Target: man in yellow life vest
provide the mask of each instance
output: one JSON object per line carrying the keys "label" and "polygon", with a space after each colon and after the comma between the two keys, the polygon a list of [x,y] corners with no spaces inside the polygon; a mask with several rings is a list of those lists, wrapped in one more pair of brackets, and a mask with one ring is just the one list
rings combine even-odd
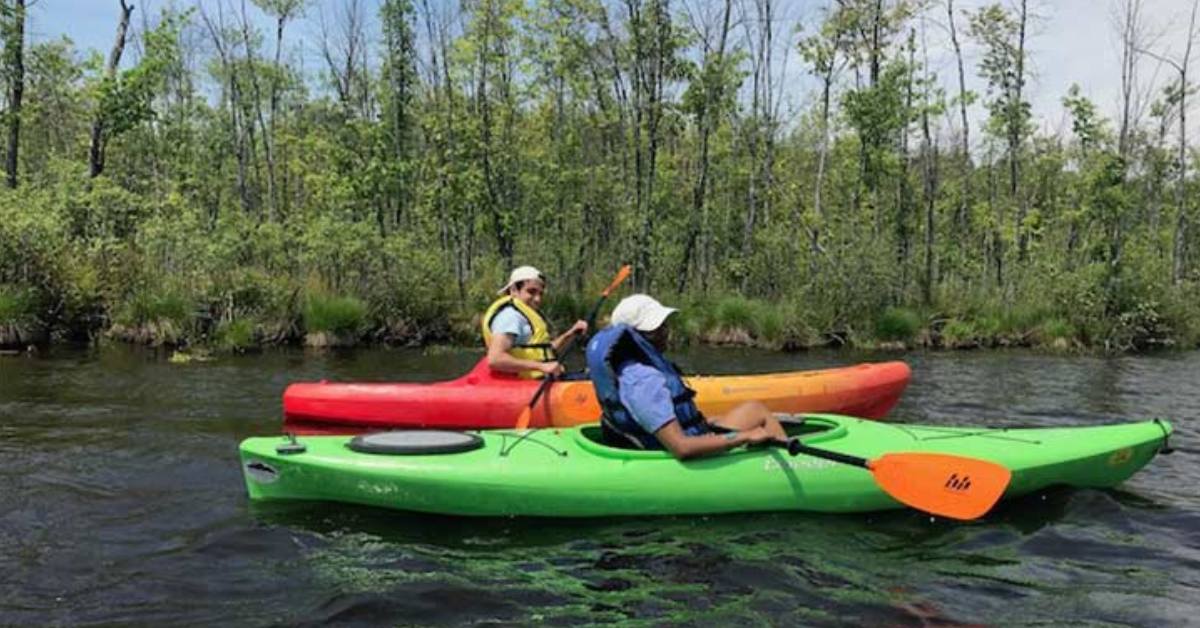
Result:
{"label": "man in yellow life vest", "polygon": [[565,371],[557,359],[557,352],[573,335],[586,333],[588,326],[584,320],[576,321],[569,330],[552,340],[547,323],[538,310],[542,302],[546,285],[545,276],[533,266],[522,266],[513,270],[506,285],[499,292],[502,296],[491,304],[482,318],[482,332],[487,351],[488,364],[493,370],[518,374],[521,378],[534,379],[552,375],[560,375]]}

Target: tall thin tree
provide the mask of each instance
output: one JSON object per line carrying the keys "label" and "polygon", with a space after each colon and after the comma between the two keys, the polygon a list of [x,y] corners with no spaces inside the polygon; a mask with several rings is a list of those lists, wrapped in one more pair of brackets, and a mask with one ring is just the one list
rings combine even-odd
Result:
{"label": "tall thin tree", "polygon": [[[110,51],[106,67],[105,76],[106,85],[110,88],[115,88],[117,73],[125,47],[130,20],[134,7],[125,0],[119,0],[121,12],[116,33],[114,44]],[[89,172],[91,177],[99,176],[103,171],[105,163],[105,150],[106,140],[105,136],[106,112],[101,108],[97,113],[92,125],[89,158]]]}
{"label": "tall thin tree", "polygon": [[25,86],[25,57],[24,43],[26,12],[26,0],[14,0],[5,15],[5,42],[4,53],[5,69],[9,79],[9,108],[6,114],[8,129],[8,139],[6,159],[7,184],[9,188],[16,188],[18,183],[18,158],[20,139],[23,95]]}

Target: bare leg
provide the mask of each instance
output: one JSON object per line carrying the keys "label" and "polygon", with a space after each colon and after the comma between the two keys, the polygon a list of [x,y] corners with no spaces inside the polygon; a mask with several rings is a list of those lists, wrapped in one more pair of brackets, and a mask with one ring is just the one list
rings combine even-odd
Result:
{"label": "bare leg", "polygon": [[786,433],[770,409],[760,402],[756,401],[749,401],[738,405],[725,414],[710,418],[709,422],[725,429],[741,431],[763,427],[775,437],[786,440]]}

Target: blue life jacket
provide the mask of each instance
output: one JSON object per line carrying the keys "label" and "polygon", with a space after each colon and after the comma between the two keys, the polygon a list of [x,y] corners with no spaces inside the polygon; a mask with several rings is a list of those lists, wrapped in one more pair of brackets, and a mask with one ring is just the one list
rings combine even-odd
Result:
{"label": "blue life jacket", "polygon": [[674,416],[683,431],[689,434],[701,434],[709,432],[707,423],[693,401],[696,393],[685,384],[677,368],[641,334],[627,325],[614,325],[595,334],[588,344],[586,352],[587,365],[602,411],[602,428],[606,439],[610,444],[647,449],[663,449],[662,445],[654,435],[645,431],[620,400],[617,367],[626,361],[633,360],[650,366],[663,373],[674,407]]}

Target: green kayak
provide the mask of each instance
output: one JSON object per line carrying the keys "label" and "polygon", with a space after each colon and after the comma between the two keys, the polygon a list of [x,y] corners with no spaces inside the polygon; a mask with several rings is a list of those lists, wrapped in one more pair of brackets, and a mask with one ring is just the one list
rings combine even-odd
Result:
{"label": "green kayak", "polygon": [[[249,497],[254,500],[316,500],[354,503],[402,510],[459,515],[575,517],[689,514],[793,510],[838,513],[865,512],[901,508],[866,469],[770,447],[738,449],[724,454],[680,463],[666,453],[618,449],[601,444],[598,426],[583,426],[563,429],[501,430],[456,434],[470,444],[444,447],[441,453],[396,454],[364,452],[362,437],[352,445],[350,436],[311,436],[291,442],[285,437],[253,437],[241,443],[240,454]],[[1093,427],[1000,429],[902,425],[829,415],[806,415],[803,422],[787,428],[807,446],[869,459],[891,453],[941,453],[996,462],[1013,473],[1003,497],[1014,497],[1054,485],[1109,487],[1119,484],[1148,463],[1165,446],[1172,427],[1164,420]]]}

